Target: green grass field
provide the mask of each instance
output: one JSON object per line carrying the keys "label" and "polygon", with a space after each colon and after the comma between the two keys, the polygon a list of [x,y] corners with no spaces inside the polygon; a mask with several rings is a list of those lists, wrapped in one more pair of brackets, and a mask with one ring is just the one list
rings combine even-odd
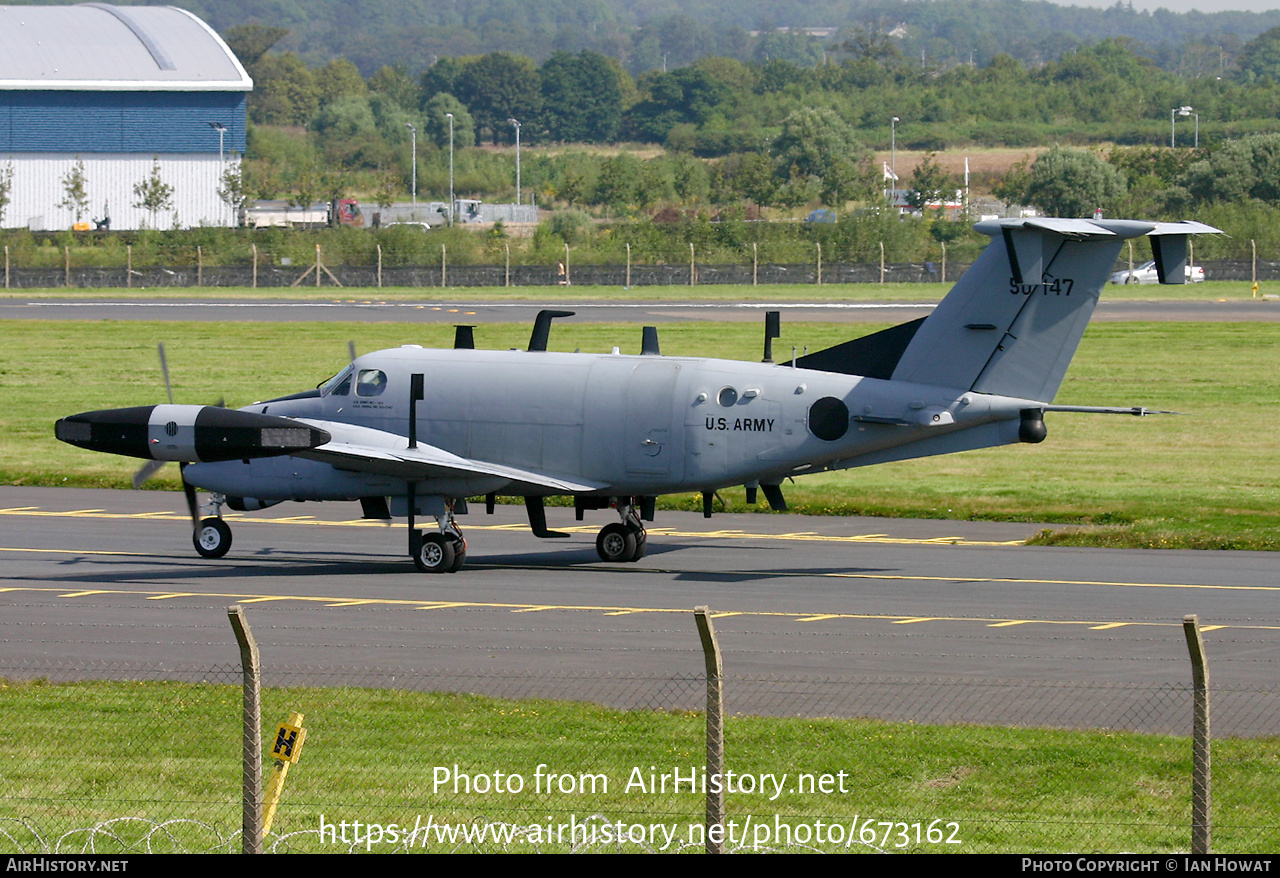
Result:
{"label": "green grass field", "polygon": [[[1280,394],[1280,324],[1214,323],[1095,323],[1087,332],[1058,398],[1058,403],[1149,407],[1187,413],[1147,418],[1050,414],[1048,440],[1040,445],[985,450],[802,478],[784,487],[793,511],[813,513],[1033,521],[1056,525],[1045,540],[1124,546],[1280,549]],[[233,407],[311,387],[345,365],[348,339],[365,351],[407,343],[446,347],[451,344],[451,326],[380,324],[150,323],[146,322],[12,321],[0,324],[6,341],[0,354],[0,384],[6,403],[0,415],[0,479],[11,484],[125,487],[135,466],[130,460],[75,449],[53,440],[52,422],[66,413],[162,402],[165,394],[154,345],[166,342],[177,401],[191,403],[225,401]],[[662,327],[663,353],[747,359],[758,357],[758,325],[700,323]],[[562,321],[551,334],[554,349],[638,351],[639,327]],[[790,323],[779,345],[818,348],[879,327]],[[476,343],[485,347],[524,346],[529,327],[506,324],[480,326]],[[723,493],[732,510],[746,509],[741,489]],[[696,496],[664,498],[668,507],[695,508]],[[172,472],[156,486],[177,488]]]}
{"label": "green grass field", "polygon": [[[788,774],[781,792],[727,794],[727,813],[741,830],[749,819],[756,828],[741,848],[932,852],[1186,851],[1189,847],[1191,746],[1187,738],[1108,731],[1080,732],[879,722],[731,717],[726,722],[727,768],[741,774]],[[704,719],[698,713],[612,709],[573,703],[354,688],[265,689],[262,722],[269,731],[292,711],[304,713],[307,736],[298,765],[292,768],[270,842],[290,851],[334,852],[367,846],[320,839],[320,821],[413,826],[418,817],[452,825],[555,826],[576,820],[679,827],[679,840],[702,819],[704,798],[697,792],[650,789],[650,776],[702,764]],[[91,840],[95,852],[239,850],[240,690],[232,685],[164,683],[51,683],[0,681],[0,848],[13,851],[82,850]],[[1225,740],[1214,744],[1215,852],[1272,852],[1280,843],[1280,772],[1275,771],[1276,740]],[[777,844],[776,825],[815,827],[818,821],[841,827],[839,843]],[[532,843],[528,835],[507,845],[429,841],[425,850],[565,851],[568,844]],[[500,772],[509,779],[504,791],[479,792],[476,777]],[[369,849],[386,852],[406,847],[384,833]],[[535,777],[548,773],[573,775],[550,790]],[[873,842],[847,844],[849,825]],[[600,845],[593,850],[643,850],[645,845]],[[799,772],[814,777],[809,788],[796,787]],[[510,791],[512,775],[521,776],[521,790]],[[581,775],[604,776],[592,787]]]}

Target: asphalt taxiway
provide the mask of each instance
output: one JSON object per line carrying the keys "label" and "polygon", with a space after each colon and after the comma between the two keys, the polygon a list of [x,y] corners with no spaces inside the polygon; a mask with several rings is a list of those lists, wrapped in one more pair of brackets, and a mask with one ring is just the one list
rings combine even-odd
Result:
{"label": "asphalt taxiway", "polygon": [[182,496],[170,493],[0,487],[0,667],[95,677],[100,669],[145,667],[178,676],[238,659],[225,611],[232,603],[246,607],[267,666],[399,669],[412,674],[541,675],[697,674],[703,670],[692,608],[709,606],[732,674],[802,682],[841,677],[941,680],[979,685],[998,680],[1097,686],[1184,685],[1190,678],[1182,619],[1198,614],[1218,685],[1269,688],[1280,670],[1280,587],[1271,553],[1073,549],[1024,546],[1036,524],[781,516],[733,512],[704,519],[697,513],[661,512],[650,533],[648,556],[633,564],[604,564],[595,556],[594,534],[611,519],[602,511],[577,524],[570,509],[549,510],[550,527],[572,533],[568,539],[539,541],[529,534],[521,506],[500,507],[493,517],[475,509],[461,521],[470,545],[467,567],[457,574],[421,575],[405,555],[405,528],[359,519],[357,504],[284,504],[259,513],[229,516],[235,541],[229,556],[213,562],[194,555]]}

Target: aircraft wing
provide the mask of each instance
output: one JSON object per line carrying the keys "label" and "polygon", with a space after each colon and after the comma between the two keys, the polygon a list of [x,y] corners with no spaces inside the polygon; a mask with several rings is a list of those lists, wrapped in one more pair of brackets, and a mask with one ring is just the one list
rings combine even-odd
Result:
{"label": "aircraft wing", "polygon": [[606,487],[602,484],[585,482],[462,457],[434,446],[421,443],[411,450],[406,437],[370,428],[326,421],[299,418],[294,419],[324,430],[332,436],[330,442],[294,455],[330,464],[340,470],[372,473],[411,480],[489,476],[508,479],[517,486],[545,490],[555,493],[586,493]]}

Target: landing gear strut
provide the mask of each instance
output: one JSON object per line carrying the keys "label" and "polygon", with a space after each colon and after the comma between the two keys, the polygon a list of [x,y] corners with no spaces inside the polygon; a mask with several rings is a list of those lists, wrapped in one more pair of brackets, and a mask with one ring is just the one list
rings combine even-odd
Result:
{"label": "landing gear strut", "polygon": [[465,562],[467,551],[466,542],[454,518],[452,502],[448,502],[446,514],[436,516],[438,532],[426,533],[416,530],[412,532],[417,537],[411,536],[411,554],[418,570],[427,573],[453,573],[459,571]]}
{"label": "landing gear strut", "polygon": [[617,501],[616,508],[623,521],[608,525],[600,531],[596,543],[598,555],[604,562],[635,562],[644,556],[647,544],[647,532],[643,525],[638,508],[634,505],[631,498]]}

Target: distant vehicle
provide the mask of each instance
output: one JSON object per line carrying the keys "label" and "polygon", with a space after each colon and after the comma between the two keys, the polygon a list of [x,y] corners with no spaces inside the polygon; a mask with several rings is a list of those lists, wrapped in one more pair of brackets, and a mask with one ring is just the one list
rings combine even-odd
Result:
{"label": "distant vehicle", "polygon": [[425,222],[398,221],[383,224],[383,228],[415,228],[423,230],[430,230],[431,226]]}
{"label": "distant vehicle", "polygon": [[[1110,283],[1115,284],[1156,284],[1160,282],[1155,262],[1149,261],[1134,268],[1132,273],[1127,269],[1116,272],[1111,276]],[[1196,283],[1205,281],[1205,273],[1202,266],[1185,265],[1185,282],[1190,283]]]}
{"label": "distant vehicle", "polygon": [[815,209],[809,213],[805,221],[808,223],[833,223],[837,222],[837,215],[834,210],[826,209]]}

